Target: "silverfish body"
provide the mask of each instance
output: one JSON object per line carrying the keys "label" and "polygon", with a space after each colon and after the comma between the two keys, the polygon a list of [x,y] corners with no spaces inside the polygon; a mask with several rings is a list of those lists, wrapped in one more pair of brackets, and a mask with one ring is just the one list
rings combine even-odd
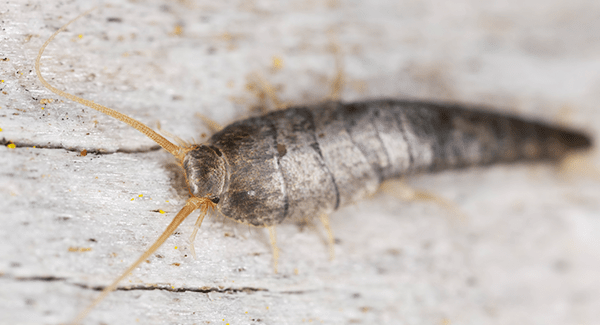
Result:
{"label": "silverfish body", "polygon": [[[270,227],[288,218],[326,215],[339,208],[375,192],[384,180],[410,174],[503,162],[537,159],[558,159],[571,150],[591,147],[591,140],[583,134],[497,114],[435,104],[400,101],[370,101],[355,103],[342,103],[334,102],[308,107],[292,108],[233,123],[214,135],[203,145],[175,145],[139,121],[112,109],[53,87],[41,74],[40,61],[46,46],[72,22],[93,10],[91,9],[62,26],[42,45],[35,61],[35,71],[41,83],[50,91],[126,123],[147,136],[175,157],[182,166],[192,195],[155,242],[133,263],[109,285],[74,319],[73,324],[77,324],[125,278],[152,255],[193,211],[201,210],[195,225],[200,226],[209,209],[217,207],[223,215],[245,224]],[[276,273],[278,252],[274,227],[269,230],[274,252],[274,268]],[[197,227],[190,238],[192,250]]]}
{"label": "silverfish body", "polygon": [[333,102],[309,107],[296,107],[233,123],[211,137],[207,144],[196,147],[185,155],[183,165],[192,194],[197,197],[210,197],[224,215],[242,223],[258,226],[270,226],[280,223],[287,218],[317,216],[330,213],[338,208],[373,194],[384,180],[410,174],[525,160],[558,159],[571,150],[591,148],[591,140],[585,134],[498,114],[439,104],[386,100],[352,103]]}

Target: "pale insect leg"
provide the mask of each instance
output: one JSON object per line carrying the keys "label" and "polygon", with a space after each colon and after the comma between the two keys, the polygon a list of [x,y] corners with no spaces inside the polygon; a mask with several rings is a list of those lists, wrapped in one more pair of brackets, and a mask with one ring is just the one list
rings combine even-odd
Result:
{"label": "pale insect leg", "polygon": [[344,73],[343,60],[341,51],[339,47],[331,35],[331,51],[334,55],[336,72],[335,76],[331,81],[330,86],[330,90],[329,95],[327,99],[331,101],[339,101],[344,87],[344,81],[345,77]]}
{"label": "pale insect leg", "polygon": [[[293,103],[281,101],[276,94],[279,89],[271,84],[258,73],[254,73],[248,76],[249,82],[247,88],[261,101],[259,107],[261,113],[265,114],[272,111],[282,110],[291,107]],[[344,74],[342,54],[338,46],[333,39],[330,46],[332,54],[334,54],[336,75],[330,82],[329,86],[330,90],[328,95],[325,99],[325,101],[338,101],[341,97],[341,93],[343,89],[345,76]],[[269,100],[272,105],[267,104]]]}
{"label": "pale insect leg", "polygon": [[450,211],[455,218],[462,223],[467,222],[467,217],[454,202],[451,201],[438,196],[432,193],[415,189],[406,184],[400,179],[393,179],[385,181],[381,184],[380,189],[384,192],[405,201],[428,201],[433,202]]}
{"label": "pale insect leg", "polygon": [[223,126],[218,123],[215,121],[199,113],[195,113],[196,117],[200,118],[203,121],[213,134],[223,129]]}
{"label": "pale insect leg", "polygon": [[200,228],[206,214],[201,213],[198,218],[196,222],[193,230],[191,235],[189,239],[190,241],[190,247],[191,253],[194,259],[196,259],[196,255],[194,243],[195,239],[197,233],[199,228]]}
{"label": "pale insect leg", "polygon": [[278,268],[279,250],[276,239],[276,231],[275,226],[270,226],[272,227],[267,227],[269,232],[271,247],[272,245],[273,255],[273,261],[274,273],[278,273]]}
{"label": "pale insect leg", "polygon": [[566,178],[571,178],[577,176],[583,176],[589,179],[593,179],[600,182],[600,171],[594,164],[592,160],[592,156],[586,153],[570,153],[565,156],[561,161],[558,167],[559,169],[560,175]]}
{"label": "pale insect leg", "polygon": [[[283,101],[278,98],[277,93],[280,89],[276,86],[274,86],[258,73],[253,73],[248,76],[247,89],[255,95],[260,101],[258,108],[261,114],[265,114],[272,111],[282,110],[291,107],[293,103]],[[342,53],[335,39],[334,31],[330,31],[330,41],[329,50],[334,56],[336,73],[329,85],[330,90],[328,95],[323,101],[338,101],[341,97],[341,93],[345,83],[345,76],[343,66],[343,62]],[[281,59],[277,59],[277,65],[281,65]]]}
{"label": "pale insect leg", "polygon": [[335,251],[334,244],[335,242],[333,232],[330,226],[330,222],[329,217],[327,214],[323,214],[319,216],[319,218],[325,229],[327,233],[328,239],[328,246],[329,250],[330,260],[333,260],[335,257]]}
{"label": "pale insect leg", "polygon": [[[247,89],[254,93],[255,95],[261,102],[259,106],[260,110],[260,113],[265,114],[271,111],[283,110],[291,106],[292,104],[288,102],[281,101],[278,97],[276,93],[278,90],[278,88],[272,85],[264,78],[258,73],[254,73],[249,75]],[[269,106],[267,99],[272,103],[272,107]]]}

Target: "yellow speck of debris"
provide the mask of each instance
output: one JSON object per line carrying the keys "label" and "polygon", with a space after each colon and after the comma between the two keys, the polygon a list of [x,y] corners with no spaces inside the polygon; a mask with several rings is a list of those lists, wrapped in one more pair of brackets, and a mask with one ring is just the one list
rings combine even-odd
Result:
{"label": "yellow speck of debris", "polygon": [[166,214],[164,213],[166,212],[161,209],[159,209],[159,213],[164,214]]}
{"label": "yellow speck of debris", "polygon": [[134,201],[134,198],[131,198],[131,201]]}
{"label": "yellow speck of debris", "polygon": [[4,131],[2,130],[4,129],[0,128],[0,132]]}
{"label": "yellow speck of debris", "polygon": [[183,26],[182,26],[178,24],[177,25],[176,24],[172,33],[173,35],[177,36],[181,36],[183,32]]}
{"label": "yellow speck of debris", "polygon": [[246,311],[245,314],[248,314],[248,311]]}
{"label": "yellow speck of debris", "polygon": [[71,252],[84,252],[91,251],[92,249],[88,247],[69,247],[68,251]]}
{"label": "yellow speck of debris", "polygon": [[164,201],[168,203],[169,203],[169,200]]}
{"label": "yellow speck of debris", "polygon": [[41,107],[42,110],[44,110],[44,107]]}
{"label": "yellow speck of debris", "polygon": [[272,61],[272,65],[273,69],[278,70],[280,70],[282,67],[283,69],[283,60],[282,58],[277,56],[273,56]]}
{"label": "yellow speck of debris", "polygon": [[84,37],[82,36],[84,35],[80,34],[79,33],[78,38],[82,39]]}
{"label": "yellow speck of debris", "polygon": [[11,143],[6,146],[10,149],[15,149],[16,147],[17,146],[13,143]]}
{"label": "yellow speck of debris", "polygon": [[175,246],[174,249],[178,249],[178,246]]}
{"label": "yellow speck of debris", "polygon": [[269,306],[266,306],[266,310],[269,310]]}
{"label": "yellow speck of debris", "polygon": [[143,194],[139,194],[138,197],[141,197],[139,198],[143,197]]}
{"label": "yellow speck of debris", "polygon": [[129,53],[128,52],[124,52],[122,55],[122,57],[128,57],[129,55]]}
{"label": "yellow speck of debris", "polygon": [[0,80],[0,82],[4,83],[5,81],[4,80]]}

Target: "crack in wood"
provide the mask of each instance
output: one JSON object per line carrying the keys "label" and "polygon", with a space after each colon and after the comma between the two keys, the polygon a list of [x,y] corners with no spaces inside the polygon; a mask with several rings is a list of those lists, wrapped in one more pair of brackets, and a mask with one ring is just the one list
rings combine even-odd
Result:
{"label": "crack in wood", "polygon": [[[143,291],[160,290],[172,292],[187,292],[210,293],[243,293],[264,292],[268,292],[269,290],[265,288],[243,287],[236,288],[232,287],[224,288],[226,287],[176,287],[169,285],[130,285],[130,286],[117,287],[116,291]],[[5,274],[0,274],[0,278],[11,278],[17,281],[26,282],[33,282],[37,281],[48,282],[62,282],[82,288],[97,291],[103,290],[106,286],[92,286],[85,284],[68,282],[66,278],[62,277],[48,276],[38,276],[16,277]]]}

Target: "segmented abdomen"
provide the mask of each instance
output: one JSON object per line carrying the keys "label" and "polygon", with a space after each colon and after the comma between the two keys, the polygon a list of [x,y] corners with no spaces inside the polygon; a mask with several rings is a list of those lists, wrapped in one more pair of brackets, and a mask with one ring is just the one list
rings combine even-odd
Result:
{"label": "segmented abdomen", "polygon": [[359,103],[344,104],[334,102],[306,108],[293,108],[234,123],[212,137],[210,142],[223,151],[230,165],[227,194],[221,200],[220,209],[226,216],[255,225],[267,226],[278,223],[289,217],[308,217],[330,212],[375,192],[383,180],[408,174],[527,159],[559,158],[569,149],[590,147],[590,140],[584,135],[492,113],[468,110],[457,107],[432,104],[395,101],[370,101]]}

